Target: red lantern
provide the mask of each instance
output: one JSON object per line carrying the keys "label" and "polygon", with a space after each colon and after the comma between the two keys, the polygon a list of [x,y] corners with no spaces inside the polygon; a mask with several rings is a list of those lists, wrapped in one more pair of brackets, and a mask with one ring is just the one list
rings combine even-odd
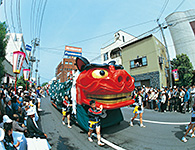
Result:
{"label": "red lantern", "polygon": [[22,65],[23,65],[23,62],[26,56],[27,55],[23,52],[19,51],[15,51],[14,53],[13,51],[13,73],[15,73],[16,74],[15,87],[15,92],[16,94],[16,89],[17,77],[17,73],[18,75],[20,73]]}

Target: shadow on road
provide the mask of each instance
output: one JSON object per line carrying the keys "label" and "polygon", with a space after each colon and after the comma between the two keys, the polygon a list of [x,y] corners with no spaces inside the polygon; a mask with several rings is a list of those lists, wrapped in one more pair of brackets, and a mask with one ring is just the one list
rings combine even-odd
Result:
{"label": "shadow on road", "polygon": [[68,138],[59,136],[57,146],[57,148],[55,149],[60,150],[70,150],[75,149],[73,150],[77,150],[80,148],[74,147],[74,145],[72,146],[68,145],[69,141],[69,139]]}
{"label": "shadow on road", "polygon": [[129,122],[125,121],[121,121],[123,122],[120,122],[120,124],[117,124],[110,127],[104,128],[103,128],[101,133],[104,134],[112,134],[120,131],[125,129],[129,127]]}
{"label": "shadow on road", "polygon": [[44,110],[40,112],[39,113],[40,116],[44,116],[52,113],[50,112],[45,112]]}
{"label": "shadow on road", "polygon": [[180,141],[183,136],[184,136],[185,132],[185,127],[187,126],[183,125],[178,126],[180,127],[175,127],[176,129],[180,129],[180,131],[171,131],[176,133],[174,134],[176,138],[178,138]]}

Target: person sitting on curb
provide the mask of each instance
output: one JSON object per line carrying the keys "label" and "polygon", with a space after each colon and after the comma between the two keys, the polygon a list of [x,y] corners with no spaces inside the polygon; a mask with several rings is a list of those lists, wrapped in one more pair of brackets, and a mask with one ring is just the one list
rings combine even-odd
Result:
{"label": "person sitting on curb", "polygon": [[90,142],[94,142],[93,141],[91,137],[92,132],[93,132],[95,129],[97,134],[98,144],[99,146],[103,146],[105,144],[100,141],[101,140],[100,129],[100,115],[102,115],[103,106],[101,105],[100,104],[100,108],[96,108],[96,105],[94,100],[91,100],[90,102],[90,106],[92,106],[88,109],[89,123],[88,121],[89,125],[88,139]]}
{"label": "person sitting on curb", "polygon": [[21,124],[21,127],[19,124],[19,116],[16,114],[14,114],[13,117],[13,124],[12,122],[13,131],[26,132],[27,132],[27,126],[26,128],[24,124]]}
{"label": "person sitting on curb", "polygon": [[35,120],[35,113],[34,109],[30,108],[27,112],[28,117],[27,120],[27,129],[30,136],[30,138],[35,137],[39,138],[38,137],[45,139],[47,138],[47,135],[40,130]]}

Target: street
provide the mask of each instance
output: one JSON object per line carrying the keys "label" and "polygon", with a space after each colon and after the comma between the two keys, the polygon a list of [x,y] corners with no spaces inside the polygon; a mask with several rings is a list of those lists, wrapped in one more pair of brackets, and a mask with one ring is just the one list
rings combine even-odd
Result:
{"label": "street", "polygon": [[[187,143],[183,143],[180,139],[184,135],[185,131],[185,124],[190,121],[191,114],[187,113],[183,114],[172,112],[161,113],[150,110],[145,110],[143,118],[146,128],[140,128],[138,120],[134,121],[134,127],[129,127],[129,121],[132,116],[133,118],[132,108],[124,107],[122,110],[124,117],[124,121],[121,122],[120,125],[116,125],[102,130],[102,137],[108,141],[122,148],[127,149],[136,149],[140,150],[144,149],[151,150],[173,150],[177,149],[178,150],[193,149],[194,145],[194,140],[188,136],[186,137],[189,139]],[[40,122],[42,129],[48,136],[48,140],[52,147],[52,150],[71,149],[79,149],[83,150],[90,149],[114,149],[106,144],[104,147],[99,147],[95,138],[93,143],[88,142],[87,138],[87,134],[81,129],[77,126],[73,124],[71,130],[67,126],[63,126],[61,122],[61,113],[52,106],[50,102],[50,97],[45,97],[47,98],[42,98],[42,102],[41,106],[44,111],[40,113]]]}

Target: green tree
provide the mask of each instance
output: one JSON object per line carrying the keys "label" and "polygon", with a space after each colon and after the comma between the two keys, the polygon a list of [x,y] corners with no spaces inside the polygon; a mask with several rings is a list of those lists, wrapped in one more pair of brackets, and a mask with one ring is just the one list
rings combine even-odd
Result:
{"label": "green tree", "polygon": [[5,22],[1,23],[0,21],[0,83],[2,79],[2,76],[3,78],[5,73],[4,70],[4,65],[3,67],[2,63],[5,59],[6,52],[5,50],[7,45],[8,39],[7,35],[6,37],[7,29]]}
{"label": "green tree", "polygon": [[29,82],[26,81],[25,81],[23,76],[21,76],[17,81],[17,87],[22,86],[23,86],[23,89],[26,89],[26,82],[27,82],[27,89],[29,86]]}
{"label": "green tree", "polygon": [[173,59],[171,63],[173,65],[173,69],[178,69],[179,77],[179,81],[178,81],[174,83],[178,86],[187,86],[191,85],[193,76],[193,67],[191,62],[190,61],[189,57],[185,54],[179,54],[181,55],[177,55],[176,58]]}
{"label": "green tree", "polygon": [[42,82],[42,87],[43,87],[48,84],[48,82],[44,82],[43,84]]}

